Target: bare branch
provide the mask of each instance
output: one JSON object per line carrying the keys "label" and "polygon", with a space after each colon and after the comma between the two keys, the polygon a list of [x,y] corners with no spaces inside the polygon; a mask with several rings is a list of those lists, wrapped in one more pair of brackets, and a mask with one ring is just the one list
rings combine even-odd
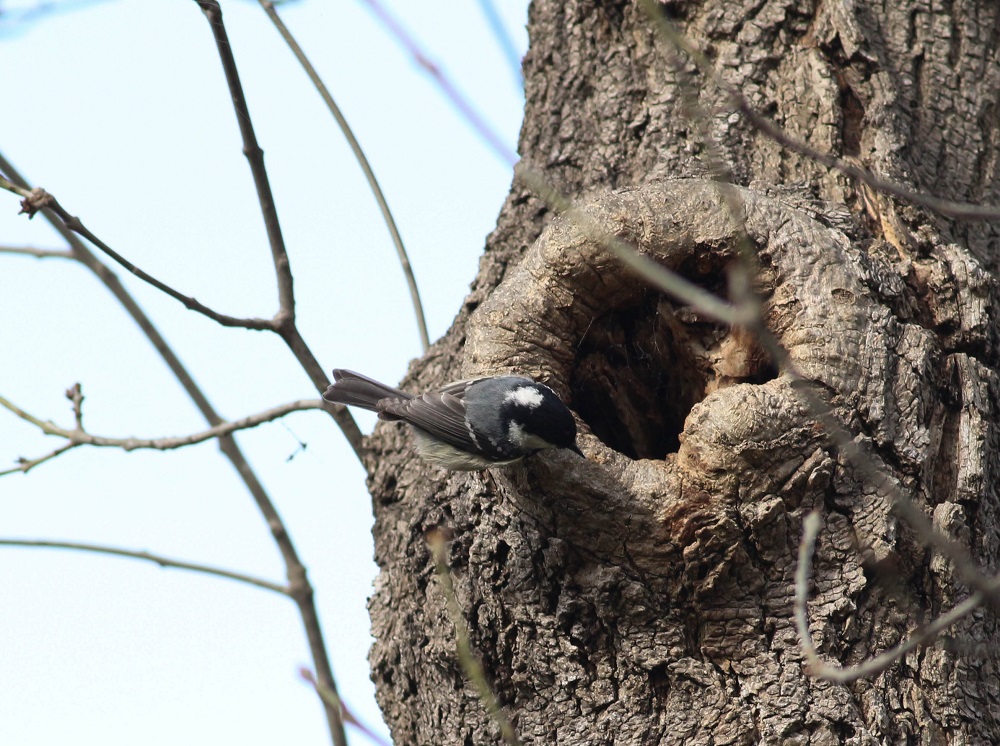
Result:
{"label": "bare branch", "polygon": [[[285,563],[292,595],[296,602],[317,669],[328,673],[332,682],[332,674],[322,635],[322,631],[305,570],[285,526],[270,497],[233,437],[228,435],[219,438],[219,447],[224,456],[230,461],[249,492],[268,526]],[[144,312],[110,269],[94,255],[80,239],[60,220],[47,211],[45,217],[68,243],[77,259],[95,274],[121,303],[145,334],[209,424],[214,427],[223,421],[184,365]],[[345,406],[335,405],[325,409],[335,419],[360,461],[364,456],[363,435]],[[24,188],[28,182],[0,154],[0,170]],[[338,720],[328,715],[335,746],[344,746],[343,729],[334,727]],[[313,360],[313,366],[307,371],[314,382],[325,376]],[[325,384],[318,388],[325,391]]]}
{"label": "bare branch", "polygon": [[[255,185],[273,259],[278,289],[279,310],[274,319],[274,329],[280,335],[304,369],[318,391],[323,392],[329,383],[328,377],[312,353],[295,324],[295,304],[292,274],[263,158],[263,152],[257,142],[229,39],[223,21],[221,8],[217,0],[196,0],[209,23],[225,75],[243,142],[243,151],[248,160]],[[258,506],[267,521],[286,563],[291,593],[299,608],[319,682],[333,692],[337,689],[314,599],[313,589],[285,527],[273,505],[266,497],[258,502]],[[342,405],[326,409],[336,421],[361,461],[363,457],[362,437],[353,418]],[[342,715],[339,708],[324,707],[333,746],[347,746]]]}
{"label": "bare branch", "polygon": [[698,286],[649,258],[640,254],[634,246],[603,229],[583,210],[574,206],[570,200],[560,193],[536,170],[522,162],[515,166],[515,175],[531,190],[554,210],[564,214],[594,240],[601,243],[630,269],[648,283],[684,303],[694,306],[699,312],[712,319],[727,324],[741,324],[751,320],[744,318],[740,309]]}
{"label": "bare branch", "polygon": [[501,160],[509,166],[514,166],[518,159],[516,154],[510,149],[439,66],[434,63],[412,35],[406,30],[378,0],[364,0],[388,31],[411,56],[416,64],[427,72],[452,104]]}
{"label": "bare branch", "polygon": [[25,411],[1,395],[0,405],[20,418],[34,425],[47,435],[65,438],[68,443],[47,456],[32,461],[22,460],[20,467],[0,473],[2,475],[18,471],[23,472],[72,448],[84,445],[119,448],[126,451],[141,449],[170,450],[192,445],[216,438],[224,437],[240,430],[250,429],[285,416],[293,412],[316,409],[326,409],[329,405],[321,400],[300,400],[274,407],[265,411],[236,420],[221,423],[203,431],[184,436],[143,439],[133,437],[115,438],[90,434],[83,429],[81,405],[83,398],[80,384],[76,385],[66,392],[74,404],[73,409],[77,425],[74,429],[62,428],[50,420],[43,420]]}
{"label": "bare branch", "polygon": [[[755,335],[776,366],[795,384],[792,389],[807,406],[811,415],[823,425],[833,441],[850,462],[869,477],[926,544],[938,550],[952,561],[960,578],[977,590],[973,595],[897,648],[865,663],[861,673],[835,674],[858,678],[878,666],[884,666],[933,637],[971,612],[986,600],[993,604],[1000,604],[1000,580],[993,580],[984,575],[971,558],[966,548],[934,528],[932,524],[858,444],[794,364],[788,352],[771,330],[767,328],[759,312],[760,306],[749,281],[753,271],[752,260],[745,249],[740,251],[743,269],[732,294],[736,302],[730,304],[685,280],[673,272],[641,256],[633,246],[603,230],[583,211],[575,208],[537,173],[519,164],[515,171],[538,195],[555,209],[563,212],[653,286],[694,306],[699,312],[725,323],[742,325]],[[737,203],[724,193],[726,206],[739,234],[745,236]],[[648,273],[632,266],[645,259],[652,267]],[[823,671],[826,677],[834,676],[828,671]]]}
{"label": "bare branch", "polygon": [[78,381],[64,393],[66,397],[72,402],[73,411],[77,429],[83,431],[83,424],[82,405],[84,398],[82,391],[82,386]]}
{"label": "bare branch", "polygon": [[[893,661],[932,638],[988,600],[1000,605],[1000,579],[990,579],[979,569],[966,548],[939,531],[860,446],[796,367],[786,349],[764,322],[759,312],[760,304],[752,290],[751,279],[756,270],[753,253],[743,225],[741,201],[730,183],[729,174],[710,131],[703,127],[706,150],[713,161],[711,169],[723,192],[727,208],[739,234],[741,250],[740,275],[731,276],[730,295],[736,308],[741,310],[741,321],[756,337],[778,368],[794,382],[801,384],[792,388],[852,464],[870,478],[926,544],[940,551],[952,561],[960,577],[977,590],[970,598],[936,620],[900,646],[842,674],[834,675],[829,667],[819,669],[824,678],[851,680],[883,669]],[[944,201],[911,192],[889,182],[882,182],[853,163],[822,154],[790,138],[774,124],[754,111],[742,94],[720,77],[706,57],[682,36],[651,0],[639,0],[661,34],[695,61],[696,65],[735,101],[751,123],[780,144],[814,159],[821,164],[840,169],[870,187],[923,204],[945,214],[963,217],[988,217],[991,210],[1000,215],[1000,210]],[[688,95],[691,118],[698,124],[707,120],[693,95]]]}
{"label": "bare branch", "polygon": [[337,693],[325,687],[317,682],[313,672],[303,667],[300,671],[300,676],[312,686],[317,695],[327,706],[340,708],[344,722],[354,726],[372,741],[381,746],[392,746],[389,742],[382,738],[357,718],[351,711]]}
{"label": "bare branch", "polygon": [[900,644],[856,666],[844,667],[832,665],[821,660],[815,647],[809,628],[807,602],[812,559],[821,522],[819,513],[814,511],[806,517],[803,527],[803,536],[800,542],[798,564],[796,571],[794,607],[796,625],[807,672],[822,679],[839,683],[845,683],[879,674],[911,651],[930,642],[943,631],[970,614],[982,605],[984,598],[982,593],[978,591],[946,613],[916,631]]}
{"label": "bare branch", "polygon": [[[224,26],[221,8],[216,0],[196,0],[210,25],[228,85],[243,143],[243,151],[248,160],[256,188],[274,263],[278,287],[279,309],[267,328],[278,333],[295,356],[318,391],[322,393],[329,386],[329,378],[301,335],[295,323],[295,306],[292,274],[263,158],[263,152],[257,142],[228,36]],[[364,462],[363,436],[346,407],[339,405],[325,409],[338,424],[360,461]],[[321,682],[332,686],[332,672],[329,681],[324,681],[325,669],[317,664]]]}
{"label": "bare branch", "polygon": [[[110,291],[137,324],[209,424],[214,426],[223,422],[188,370],[146,314],[112,271],[93,254],[86,245],[60,218],[50,211],[43,209],[43,215],[69,245],[74,258],[90,270]],[[255,499],[268,499],[253,471],[234,441],[220,439],[220,448],[231,461]],[[347,408],[341,405],[325,408],[338,424],[359,460],[363,460],[365,452],[362,433]],[[17,194],[30,194],[26,179],[0,153],[0,171],[9,175],[10,181],[0,175],[0,188],[7,188]],[[320,392],[324,391],[329,382],[313,358],[312,365],[306,369]],[[54,452],[38,463],[59,454]]]}
{"label": "bare branch", "polygon": [[[836,675],[857,678],[885,666],[936,635],[980,606],[986,600],[995,605],[1000,604],[1000,580],[990,580],[974,563],[967,549],[938,530],[863,450],[797,368],[776,336],[766,326],[760,314],[760,304],[752,290],[751,279],[755,271],[753,254],[746,237],[740,201],[729,183],[729,176],[708,131],[704,131],[706,149],[710,156],[716,155],[711,170],[720,187],[727,209],[736,228],[740,245],[741,267],[739,274],[731,277],[730,293],[733,303],[718,307],[723,301],[707,293],[709,304],[685,287],[686,281],[658,265],[653,272],[638,272],[647,282],[675,297],[682,297],[680,292],[690,292],[684,299],[700,311],[722,322],[742,325],[754,334],[780,370],[798,385],[792,388],[851,463],[869,477],[926,544],[940,551],[952,561],[959,576],[976,590],[972,596],[894,649],[863,664],[859,669]],[[533,190],[556,209],[566,212],[586,230],[591,230],[589,218],[577,211],[539,176],[534,174]],[[699,54],[668,22],[649,0],[640,0],[646,10],[680,48],[692,55]],[[600,240],[616,255],[636,271],[627,255],[640,258],[635,249],[616,237],[606,235],[598,228]],[[920,194],[915,201],[949,214],[951,208],[965,209],[973,206],[950,203],[932,205]],[[889,193],[907,197],[915,196],[895,184]],[[884,185],[860,176],[871,176],[863,171],[858,178],[877,189]],[[703,119],[692,96],[692,118]],[[714,76],[714,68],[703,58],[705,73]],[[830,669],[821,669],[825,678],[834,677]],[[516,172],[524,180],[525,169],[519,165]],[[749,107],[738,91],[729,91]],[[825,156],[819,162],[836,166]],[[723,81],[716,81],[724,88],[728,85]],[[700,293],[706,292],[692,285]]]}
{"label": "bare branch", "polygon": [[29,540],[0,538],[0,546],[62,549],[132,558],[155,563],[164,568],[176,568],[224,578],[272,591],[286,596],[291,595],[285,586],[241,573],[205,565],[173,559],[145,551],[123,549],[103,545],[49,540]]}
{"label": "bare branch", "polygon": [[424,312],[414,274],[400,234],[387,202],[368,160],[346,119],[312,64],[278,15],[273,3],[266,0],[259,0],[261,5],[303,68],[339,126],[363,172],[380,209],[394,245],[409,289],[423,349],[425,353],[430,345]]}
{"label": "bare branch", "polygon": [[28,459],[21,457],[17,459],[18,466],[4,470],[0,470],[0,477],[15,473],[27,473],[35,467],[57,457],[66,452],[76,447],[75,443],[67,443],[40,457],[33,459]]}
{"label": "bare branch", "polygon": [[448,613],[455,627],[457,657],[464,672],[476,689],[480,699],[490,716],[499,726],[503,740],[512,746],[518,746],[521,742],[512,723],[502,708],[487,679],[481,663],[472,650],[469,633],[459,605],[446,559],[446,540],[442,531],[436,530],[429,533],[426,537],[434,558],[439,582],[445,595]]}
{"label": "bare branch", "polygon": [[57,217],[67,229],[86,238],[89,242],[137,277],[182,303],[186,307],[203,315],[224,326],[260,330],[274,330],[275,321],[256,318],[242,319],[218,313],[195,299],[183,294],[154,277],[126,259],[86,228],[80,219],[66,211],[52,195],[40,188],[25,189],[0,176],[0,187],[24,197],[21,203],[21,212],[26,214],[31,218],[40,211],[49,211]]}
{"label": "bare branch", "polygon": [[640,5],[650,18],[661,35],[690,58],[702,73],[727,95],[733,104],[753,127],[783,147],[807,157],[820,164],[837,170],[849,177],[863,183],[876,190],[925,207],[946,216],[968,220],[988,220],[1000,218],[1000,207],[979,205],[943,199],[908,189],[897,183],[879,178],[850,160],[823,153],[788,135],[778,125],[756,111],[739,89],[732,85],[721,76],[708,58],[681,34],[665,15],[661,6],[654,0],[640,0]]}
{"label": "bare branch", "polygon": [[221,8],[216,0],[196,0],[210,25],[226,79],[243,143],[243,152],[249,163],[267,233],[276,275],[281,319],[278,323],[294,323],[295,305],[292,273],[273,197],[263,159],[263,151],[258,144],[230,42],[223,21]]}
{"label": "bare branch", "polygon": [[[17,184],[9,180],[0,173],[0,188],[4,189],[24,198],[28,198],[31,193],[30,189]],[[0,171],[8,171],[1,163],[0,165]],[[30,214],[28,218],[32,217]]]}
{"label": "bare branch", "polygon": [[521,60],[513,40],[497,10],[493,0],[478,0],[481,11],[492,33],[505,57],[516,87],[519,91],[523,89],[523,78],[521,68]]}
{"label": "bare branch", "polygon": [[32,247],[4,246],[0,246],[0,254],[18,255],[34,257],[40,259],[50,258],[73,259],[74,257],[73,253],[69,250],[47,249]]}

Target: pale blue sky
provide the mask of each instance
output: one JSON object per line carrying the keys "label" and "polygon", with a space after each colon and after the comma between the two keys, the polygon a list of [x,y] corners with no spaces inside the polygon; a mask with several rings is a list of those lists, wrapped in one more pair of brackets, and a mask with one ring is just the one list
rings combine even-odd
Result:
{"label": "pale blue sky", "polygon": [[[259,212],[211,34],[194,0],[105,0],[21,26],[0,19],[0,152],[105,241],[147,271],[226,314],[270,316],[275,309],[275,283]],[[0,743],[27,746],[58,744],[327,744],[322,711],[296,671],[310,661],[294,604],[275,595],[226,581],[119,559],[64,552],[0,548]],[[406,286],[376,205],[331,118],[256,2],[223,2],[225,18],[272,183],[295,275],[300,329],[325,368],[351,367],[395,383],[420,351]],[[510,182],[510,171],[477,137],[360,2],[308,1],[281,9],[286,22],[319,70],[361,140],[397,217],[423,295],[432,339],[445,332],[461,303]],[[92,542],[145,550],[282,580],[282,565],[264,524],[232,469],[211,443],[170,453],[78,449],[30,473],[0,478],[0,536]],[[86,425],[96,435],[156,437],[202,430],[204,422],[131,320],[89,272],[74,263],[0,255],[0,301],[2,305],[0,394],[43,418],[73,424],[63,391],[77,380],[84,385]],[[286,424],[269,424],[238,438],[287,522],[311,574],[341,693],[357,715],[382,730],[366,663],[369,624],[365,604],[373,580],[371,509],[362,471],[328,416],[315,412],[292,415]],[[233,418],[316,393],[276,336],[221,328],[118,271],[222,414]],[[477,3],[384,3],[420,41],[514,149],[523,101]],[[40,217],[28,222],[12,194],[0,193],[0,244],[60,248],[61,242]],[[42,454],[58,443],[0,410],[0,464]],[[526,0],[496,0],[504,21],[523,53]],[[26,1],[0,5],[4,11],[35,5]],[[309,446],[291,460],[298,438]]]}

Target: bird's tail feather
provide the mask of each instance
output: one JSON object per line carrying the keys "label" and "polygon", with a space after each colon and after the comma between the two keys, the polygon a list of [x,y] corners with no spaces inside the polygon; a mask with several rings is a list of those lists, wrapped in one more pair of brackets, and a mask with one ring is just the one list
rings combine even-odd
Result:
{"label": "bird's tail feather", "polygon": [[333,369],[334,383],[328,387],[322,397],[328,401],[359,407],[373,411],[378,411],[376,404],[380,401],[387,398],[411,399],[412,395],[379,382],[355,372],[343,369]]}

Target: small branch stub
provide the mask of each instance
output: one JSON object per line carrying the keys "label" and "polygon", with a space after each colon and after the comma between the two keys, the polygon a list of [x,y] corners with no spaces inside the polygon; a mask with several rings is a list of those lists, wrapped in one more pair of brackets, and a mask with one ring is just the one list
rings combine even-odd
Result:
{"label": "small branch stub", "polygon": [[45,208],[54,206],[56,203],[55,199],[48,193],[44,189],[36,187],[21,201],[21,209],[18,214],[27,214],[29,219],[33,218],[37,212]]}

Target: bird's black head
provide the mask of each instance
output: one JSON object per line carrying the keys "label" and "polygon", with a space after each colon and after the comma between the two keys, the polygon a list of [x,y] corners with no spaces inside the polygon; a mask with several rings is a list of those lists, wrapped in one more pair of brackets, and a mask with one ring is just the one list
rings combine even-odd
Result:
{"label": "bird's black head", "polygon": [[538,450],[549,448],[565,448],[583,456],[576,443],[577,429],[572,413],[549,387],[524,378],[522,383],[509,391],[504,398],[504,412],[511,422],[509,436],[512,441],[519,442],[525,449]]}

